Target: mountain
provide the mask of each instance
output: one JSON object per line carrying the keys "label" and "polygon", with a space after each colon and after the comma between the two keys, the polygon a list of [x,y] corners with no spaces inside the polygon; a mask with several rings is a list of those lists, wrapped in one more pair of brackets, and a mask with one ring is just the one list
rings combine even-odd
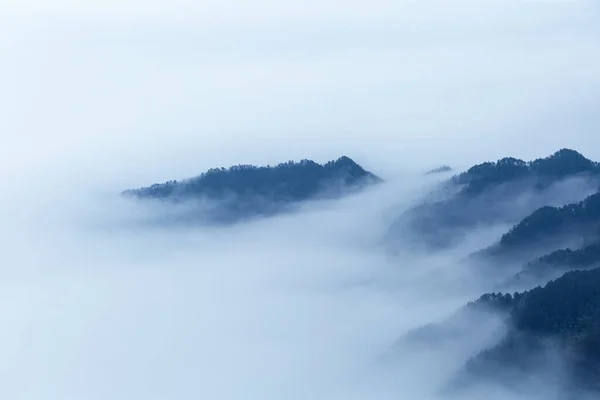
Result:
{"label": "mountain", "polygon": [[554,384],[553,390],[565,391],[565,398],[581,398],[573,395],[574,389],[600,391],[600,268],[583,271],[572,271],[546,284],[525,292],[507,293],[488,293],[469,303],[443,322],[430,324],[410,332],[401,338],[390,350],[386,357],[402,356],[405,351],[421,351],[426,354],[432,352],[453,357],[462,367],[449,379],[447,391],[460,391],[474,384],[494,383],[517,390],[521,387],[541,387],[530,383],[537,380],[545,389]]}
{"label": "mountain", "polygon": [[428,175],[443,173],[450,172],[452,171],[452,167],[451,167],[447,165],[442,165],[442,166],[432,169],[426,172],[425,174]]}
{"label": "mountain", "polygon": [[453,178],[456,183],[465,186],[460,193],[470,195],[479,194],[490,188],[498,185],[531,178],[536,188],[542,188],[562,179],[582,174],[596,175],[600,173],[600,164],[589,160],[576,151],[569,149],[562,149],[547,157],[528,162],[510,157],[501,159],[496,162],[487,162],[475,166]]}
{"label": "mountain", "polygon": [[[498,243],[483,251],[480,255],[502,261],[509,259],[533,259],[546,253],[568,247],[577,249],[587,246],[600,240],[600,193],[596,193],[579,202],[569,204],[559,207],[544,206],[527,216],[501,237]],[[548,260],[557,259],[558,255],[545,259]]]}
{"label": "mountain", "polygon": [[344,156],[322,165],[310,160],[283,163],[275,166],[264,166],[240,165],[227,168],[210,169],[196,177],[178,181],[174,180],[137,189],[123,191],[123,195],[144,200],[161,200],[176,203],[187,203],[194,202],[205,205],[209,204],[210,211],[201,216],[211,221],[230,222],[258,215],[270,215],[289,210],[292,205],[306,200],[326,198],[336,198],[348,193],[382,181],[379,177],[364,169],[350,158]]}
{"label": "mountain", "polygon": [[527,162],[512,157],[478,165],[446,181],[421,203],[409,210],[396,221],[390,233],[405,242],[408,238],[423,246],[446,247],[457,243],[463,235],[474,232],[481,226],[503,223],[513,225],[493,245],[477,252],[468,259],[474,262],[467,270],[486,291],[510,287],[512,293],[489,293],[466,305],[445,321],[426,325],[403,336],[390,350],[390,356],[417,352],[424,355],[438,354],[452,360],[453,365],[464,366],[451,380],[448,390],[463,389],[471,384],[491,388],[486,383],[500,384],[516,391],[533,388],[559,394],[560,399],[580,399],[585,391],[600,393],[600,171],[600,165],[572,150],[562,149],[549,157]]}
{"label": "mountain", "polygon": [[600,242],[573,250],[568,248],[557,250],[551,253],[538,258],[526,264],[522,272],[518,273],[508,284],[528,287],[532,287],[541,282],[546,282],[550,280],[555,279],[567,272],[575,270],[582,270],[600,267]]}
{"label": "mountain", "polygon": [[528,162],[510,157],[477,165],[451,178],[422,202],[404,213],[392,224],[389,234],[390,238],[401,238],[404,243],[410,238],[413,244],[429,247],[443,248],[454,244],[461,240],[466,233],[474,228],[498,223],[515,224],[535,210],[546,205],[560,205],[576,201],[597,189],[600,182],[600,164],[590,160],[574,150],[562,149],[548,157]]}
{"label": "mountain", "polygon": [[494,308],[507,314],[506,322],[509,329],[508,334],[496,345],[482,352],[467,363],[466,370],[469,375],[504,381],[511,384],[521,379],[537,375],[551,376],[560,373],[555,378],[564,378],[565,382],[574,387],[582,386],[587,389],[600,390],[600,317],[600,269],[569,272],[544,286],[521,293],[509,294],[487,294],[469,306]]}

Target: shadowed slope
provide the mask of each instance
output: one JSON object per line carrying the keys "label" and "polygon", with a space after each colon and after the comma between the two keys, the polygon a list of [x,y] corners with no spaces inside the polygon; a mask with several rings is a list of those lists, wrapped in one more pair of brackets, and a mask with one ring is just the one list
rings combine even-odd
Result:
{"label": "shadowed slope", "polygon": [[211,169],[196,177],[178,181],[172,181],[123,192],[124,195],[141,199],[158,199],[176,203],[191,202],[210,204],[210,211],[205,217],[213,221],[230,222],[258,215],[270,215],[287,210],[294,204],[302,201],[325,198],[336,198],[369,185],[382,182],[380,178],[366,170],[346,156],[322,165],[310,160],[283,163],[276,166],[264,166],[240,165],[227,168],[219,168]]}
{"label": "shadowed slope", "polygon": [[504,158],[495,162],[488,162],[477,165],[445,182],[441,189],[423,203],[409,210],[398,218],[391,227],[390,234],[392,238],[408,238],[416,244],[428,247],[447,247],[458,242],[469,229],[499,223],[514,224],[531,212],[545,205],[560,205],[579,200],[597,189],[600,178],[600,165],[586,158],[576,151],[563,149],[548,157],[528,162],[514,158]]}

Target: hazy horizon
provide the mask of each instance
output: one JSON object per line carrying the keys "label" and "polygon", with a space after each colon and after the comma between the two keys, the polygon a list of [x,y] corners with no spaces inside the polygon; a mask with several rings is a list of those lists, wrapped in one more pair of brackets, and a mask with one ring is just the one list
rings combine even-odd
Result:
{"label": "hazy horizon", "polygon": [[[392,376],[370,367],[403,334],[426,323],[444,320],[463,304],[481,295],[482,282],[467,281],[460,261],[471,252],[493,242],[507,227],[502,224],[473,232],[463,245],[444,253],[388,255],[380,246],[393,218],[430,190],[441,177],[422,177],[424,171],[446,163],[460,170],[480,162],[511,156],[531,160],[568,147],[600,162],[600,116],[596,110],[600,95],[600,9],[594,1],[357,1],[309,0],[298,4],[272,0],[228,1],[145,1],[7,0],[0,10],[0,125],[4,154],[0,161],[2,238],[0,365],[0,394],[11,399],[384,399],[444,399],[438,389],[488,337],[486,329],[452,349],[443,348],[426,355],[406,353]],[[389,183],[337,202],[310,202],[298,213],[222,228],[143,229],[130,223],[152,211],[118,199],[120,190],[196,175],[212,167],[246,164],[262,165],[304,159],[324,162],[346,155]],[[493,387],[482,387],[468,398],[531,399]],[[552,399],[551,389],[538,393],[540,399]]]}

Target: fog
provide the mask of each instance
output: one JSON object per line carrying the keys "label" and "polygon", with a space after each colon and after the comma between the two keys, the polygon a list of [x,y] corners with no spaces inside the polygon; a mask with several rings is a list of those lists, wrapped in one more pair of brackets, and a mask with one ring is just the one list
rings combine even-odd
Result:
{"label": "fog", "polygon": [[[462,245],[439,254],[388,253],[382,242],[393,218],[426,193],[443,176],[423,177],[421,172],[446,163],[459,168],[509,155],[525,158],[543,157],[562,147],[572,147],[600,160],[597,103],[600,98],[599,8],[593,1],[385,1],[357,2],[309,1],[296,4],[271,1],[68,1],[8,0],[0,11],[0,135],[4,152],[0,160],[3,195],[0,201],[2,263],[0,285],[0,395],[14,399],[444,399],[443,388],[466,359],[502,334],[496,316],[486,316],[475,332],[451,345],[433,349],[406,348],[389,365],[378,362],[398,339],[414,328],[446,319],[465,303],[478,297],[486,283],[467,280],[461,260],[473,251],[491,244],[506,227],[494,226],[473,233]],[[325,161],[346,154],[389,182],[344,200],[308,203],[297,213],[225,227],[189,226],[152,227],[138,223],[165,210],[118,199],[120,190],[195,175],[208,168],[242,163],[267,164],[303,158]],[[486,385],[460,398],[553,398],[552,388],[532,385],[526,395]]]}
{"label": "fog", "polygon": [[[133,204],[86,198],[84,204],[73,205],[70,191],[51,204],[27,203],[37,209],[26,216],[4,211],[3,219],[13,229],[3,238],[2,321],[2,394],[12,398],[167,399],[208,397],[226,399],[269,398],[391,398],[433,395],[448,370],[458,366],[461,359],[447,360],[419,383],[400,376],[403,388],[375,373],[377,361],[406,330],[442,319],[476,295],[475,291],[447,290],[430,276],[446,270],[448,280],[459,272],[449,270],[453,262],[450,256],[387,258],[378,241],[386,226],[381,213],[393,199],[390,186],[340,201],[311,204],[299,213],[227,228],[173,227],[151,228],[134,223],[148,215]],[[421,188],[403,183],[403,193],[417,195]]]}
{"label": "fog", "polygon": [[[103,194],[101,190],[84,194],[68,188],[47,198],[42,194],[3,199],[4,236],[0,349],[3,355],[0,391],[5,397],[29,399],[186,399],[199,398],[240,399],[372,399],[446,399],[443,391],[467,359],[502,337],[503,326],[496,315],[471,316],[458,322],[465,335],[447,342],[393,347],[401,337],[417,327],[450,319],[460,307],[481,295],[488,283],[467,279],[468,268],[459,261],[472,251],[494,241],[502,226],[474,232],[463,245],[439,254],[397,253],[391,257],[382,243],[391,216],[428,192],[441,177],[406,176],[341,200],[310,202],[295,213],[224,227],[187,225],[153,226],[141,222],[165,212],[164,207],[139,204]],[[488,384],[461,397],[510,399],[521,397]],[[528,387],[539,398],[554,398],[551,385]]]}

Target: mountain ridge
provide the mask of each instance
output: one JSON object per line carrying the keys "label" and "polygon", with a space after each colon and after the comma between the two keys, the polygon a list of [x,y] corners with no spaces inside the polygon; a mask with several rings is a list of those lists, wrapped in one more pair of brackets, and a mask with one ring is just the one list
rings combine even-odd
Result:
{"label": "mountain ridge", "polygon": [[363,168],[349,157],[343,156],[323,164],[306,159],[296,162],[291,161],[271,166],[237,165],[227,168],[212,168],[194,177],[181,180],[173,180],[136,189],[131,189],[121,192],[122,196],[144,200],[161,200],[176,203],[199,201],[208,201],[216,205],[206,218],[220,222],[231,222],[254,216],[267,216],[290,210],[291,206],[307,200],[338,198],[371,185],[383,182],[381,178]]}
{"label": "mountain ridge", "polygon": [[600,240],[600,191],[578,202],[564,205],[560,207],[544,206],[536,210],[524,218],[502,235],[497,243],[475,254],[475,258],[486,258],[500,262],[504,262],[510,259],[526,259],[530,260],[542,257],[546,254],[566,248],[581,249]]}
{"label": "mountain ridge", "polygon": [[[588,159],[576,151],[568,149],[562,149],[549,156],[528,162],[508,156],[495,162],[488,162],[476,165],[442,183],[437,194],[444,193],[440,200],[430,196],[401,215],[391,224],[388,237],[414,238],[415,245],[427,248],[446,248],[455,244],[470,230],[477,227],[498,223],[516,224],[530,213],[547,204],[546,194],[562,197],[568,202],[581,199],[567,189],[557,187],[571,180],[581,180],[595,189],[600,185],[600,164]],[[513,207],[518,196],[523,197],[520,207]]]}
{"label": "mountain ridge", "polygon": [[494,377],[507,375],[498,374],[499,370],[517,369],[520,373],[531,373],[540,366],[530,361],[542,358],[548,350],[558,351],[569,373],[569,379],[586,385],[595,390],[600,389],[597,379],[600,374],[600,308],[600,268],[583,271],[571,271],[545,285],[524,292],[511,294],[486,294],[470,305],[472,307],[491,307],[507,313],[510,330],[504,339],[494,347],[485,350],[470,361],[466,368],[470,373],[490,375]]}
{"label": "mountain ridge", "polygon": [[600,163],[592,161],[575,150],[564,148],[545,158],[539,158],[528,162],[514,157],[506,157],[494,162],[487,162],[476,165],[452,178],[458,185],[465,185],[464,194],[474,194],[479,193],[488,187],[517,179],[522,179],[534,176],[543,177],[550,180],[554,180],[585,173],[600,174]]}

